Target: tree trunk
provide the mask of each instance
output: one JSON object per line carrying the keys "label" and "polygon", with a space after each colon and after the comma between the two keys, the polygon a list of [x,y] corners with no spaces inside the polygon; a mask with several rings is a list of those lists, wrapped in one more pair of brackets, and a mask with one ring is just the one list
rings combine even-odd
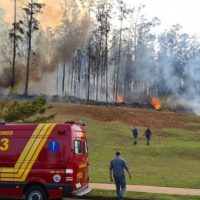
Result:
{"label": "tree trunk", "polygon": [[56,94],[59,95],[59,91],[58,87],[59,83],[58,85],[59,81],[59,67],[57,67],[56,78]]}
{"label": "tree trunk", "polygon": [[13,46],[13,55],[12,70],[12,75],[11,88],[13,91],[15,84],[15,71],[16,55],[16,0],[14,0],[14,22],[13,26],[14,30],[13,29],[14,33]]}
{"label": "tree trunk", "polygon": [[89,57],[91,57],[90,53],[91,55],[90,42],[89,40],[88,54],[88,61],[87,76],[87,91],[86,98],[86,102],[89,103],[90,95],[90,72],[91,58]]}
{"label": "tree trunk", "polygon": [[28,95],[29,79],[30,62],[31,55],[31,51],[32,43],[31,44],[32,36],[32,30],[33,14],[33,4],[32,0],[31,1],[31,11],[29,24],[28,37],[28,52],[27,59],[26,74],[25,90],[24,95],[26,96]]}
{"label": "tree trunk", "polygon": [[66,67],[65,58],[64,60],[63,67],[63,71],[62,84],[62,94],[64,97],[65,83],[65,73]]}
{"label": "tree trunk", "polygon": [[121,57],[121,43],[122,37],[121,39],[122,35],[122,24],[123,20],[121,19],[120,35],[119,44],[118,59],[117,68],[116,83],[115,100],[117,103],[117,98],[119,87],[119,72]]}
{"label": "tree trunk", "polygon": [[106,102],[108,102],[108,36],[107,27],[108,25],[107,20],[107,16],[106,18],[106,34],[105,38],[106,36],[105,41],[105,69],[106,83]]}

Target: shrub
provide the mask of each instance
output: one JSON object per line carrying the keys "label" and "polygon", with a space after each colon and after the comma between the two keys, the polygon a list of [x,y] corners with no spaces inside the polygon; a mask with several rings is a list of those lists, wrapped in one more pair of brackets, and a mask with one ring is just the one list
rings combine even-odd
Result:
{"label": "shrub", "polygon": [[7,100],[2,101],[0,105],[2,110],[1,114],[1,118],[2,118],[7,122],[45,122],[50,120],[54,118],[56,114],[53,114],[45,115],[46,111],[51,108],[46,106],[47,103],[45,98],[46,97],[42,96],[37,99],[32,101],[27,101],[23,102]]}

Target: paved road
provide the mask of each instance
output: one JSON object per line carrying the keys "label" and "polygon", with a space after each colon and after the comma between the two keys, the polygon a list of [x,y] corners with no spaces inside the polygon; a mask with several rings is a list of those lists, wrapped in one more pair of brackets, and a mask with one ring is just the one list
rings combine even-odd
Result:
{"label": "paved road", "polygon": [[[196,189],[180,188],[162,187],[150,186],[132,185],[127,185],[127,191],[140,192],[156,193],[163,194],[168,194],[185,195],[189,195],[200,196],[200,189]],[[113,184],[106,184],[94,183],[90,183],[90,188],[93,189],[113,190],[115,190],[115,185]]]}

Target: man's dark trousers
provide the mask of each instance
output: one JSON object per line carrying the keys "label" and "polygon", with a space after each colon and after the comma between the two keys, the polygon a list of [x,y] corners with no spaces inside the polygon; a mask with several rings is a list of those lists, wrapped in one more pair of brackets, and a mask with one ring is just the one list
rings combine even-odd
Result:
{"label": "man's dark trousers", "polygon": [[126,184],[125,175],[122,175],[118,176],[114,176],[115,183],[116,187],[116,191],[117,193],[118,199],[122,200],[125,192],[126,190]]}

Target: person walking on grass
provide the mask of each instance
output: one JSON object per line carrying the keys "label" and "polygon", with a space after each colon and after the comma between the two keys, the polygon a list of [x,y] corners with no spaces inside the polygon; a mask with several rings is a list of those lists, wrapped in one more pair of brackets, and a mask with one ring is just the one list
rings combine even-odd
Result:
{"label": "person walking on grass", "polygon": [[117,200],[123,200],[124,195],[126,190],[126,183],[125,170],[126,170],[129,176],[130,179],[131,177],[131,173],[130,175],[129,169],[126,163],[123,158],[120,157],[120,151],[116,151],[116,157],[110,161],[110,168],[109,166],[110,178],[110,179],[112,183],[114,178],[115,183],[117,196]]}
{"label": "person walking on grass", "polygon": [[134,145],[136,145],[138,140],[138,131],[137,127],[133,127],[132,130],[133,137],[134,141]]}
{"label": "person walking on grass", "polygon": [[149,145],[150,143],[150,139],[152,135],[152,133],[149,127],[145,130],[144,135],[146,138],[146,145]]}

